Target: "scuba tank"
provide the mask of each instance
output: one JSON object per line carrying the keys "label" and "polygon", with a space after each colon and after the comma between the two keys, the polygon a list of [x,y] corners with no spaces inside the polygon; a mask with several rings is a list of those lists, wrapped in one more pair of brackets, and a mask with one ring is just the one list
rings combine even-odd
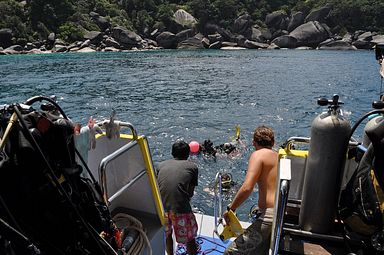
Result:
{"label": "scuba tank", "polygon": [[299,219],[299,224],[301,229],[318,233],[326,233],[332,228],[335,217],[340,186],[341,178],[346,158],[346,154],[349,141],[349,136],[351,129],[349,122],[343,117],[339,109],[342,102],[338,101],[339,95],[334,95],[332,100],[328,100],[324,98],[318,99],[318,104],[322,106],[328,105],[328,111],[322,113],[313,120],[311,127],[311,134],[308,159],[304,178],[303,193]]}

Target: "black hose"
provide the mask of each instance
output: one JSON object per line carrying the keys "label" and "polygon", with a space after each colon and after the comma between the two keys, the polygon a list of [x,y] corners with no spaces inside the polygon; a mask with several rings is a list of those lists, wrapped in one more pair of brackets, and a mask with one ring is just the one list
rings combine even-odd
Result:
{"label": "black hose", "polygon": [[31,105],[36,102],[40,102],[44,100],[48,101],[49,102],[55,106],[59,111],[63,118],[68,120],[68,118],[65,113],[62,109],[53,99],[43,96],[36,96],[29,99],[24,103],[27,105]]}
{"label": "black hose", "polygon": [[378,110],[373,110],[367,113],[356,122],[352,128],[350,133],[348,141],[352,138],[353,134],[357,128],[361,123],[361,122],[369,116],[373,114],[380,113],[384,114],[384,110],[382,109],[376,109]]}

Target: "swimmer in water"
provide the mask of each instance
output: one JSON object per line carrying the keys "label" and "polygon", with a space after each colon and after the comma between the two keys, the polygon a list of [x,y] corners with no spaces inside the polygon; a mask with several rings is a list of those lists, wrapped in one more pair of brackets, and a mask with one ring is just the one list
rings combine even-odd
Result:
{"label": "swimmer in water", "polygon": [[[221,180],[221,185],[222,195],[224,195],[224,199],[227,200],[233,196],[236,193],[239,186],[234,180],[233,182],[232,175],[229,173],[222,173]],[[215,194],[214,189],[217,184],[213,183],[212,183],[207,187],[202,190],[214,196]]]}
{"label": "swimmer in water", "polygon": [[203,155],[203,156],[208,157],[215,157],[217,152],[214,146],[212,141],[208,139],[209,140],[204,140],[204,141],[200,146],[200,150]]}

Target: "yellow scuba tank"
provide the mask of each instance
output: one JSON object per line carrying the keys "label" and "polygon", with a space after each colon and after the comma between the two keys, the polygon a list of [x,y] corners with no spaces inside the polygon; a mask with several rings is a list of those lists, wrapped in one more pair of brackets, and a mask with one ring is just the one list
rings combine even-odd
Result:
{"label": "yellow scuba tank", "polygon": [[222,241],[227,240],[233,237],[237,237],[238,236],[244,232],[244,230],[241,225],[236,215],[232,210],[228,210],[228,215],[227,213],[229,220],[229,224],[225,225],[223,230],[221,234],[219,236]]}

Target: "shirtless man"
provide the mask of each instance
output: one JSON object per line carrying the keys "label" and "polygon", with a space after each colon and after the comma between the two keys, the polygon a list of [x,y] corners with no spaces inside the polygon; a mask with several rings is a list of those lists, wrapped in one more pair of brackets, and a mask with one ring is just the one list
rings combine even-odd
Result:
{"label": "shirtless man", "polygon": [[[258,183],[259,193],[258,205],[259,209],[257,219],[247,228],[243,234],[236,238],[234,242],[229,245],[224,254],[228,255],[233,254],[268,254],[270,243],[270,237],[272,228],[273,212],[275,196],[278,158],[278,153],[272,150],[274,143],[274,134],[271,128],[263,126],[259,126],[254,132],[253,143],[255,150],[249,158],[248,167],[245,179],[241,187],[230,205],[226,209],[234,211],[252,194],[255,184]],[[229,222],[227,210],[223,215],[227,225]]]}

